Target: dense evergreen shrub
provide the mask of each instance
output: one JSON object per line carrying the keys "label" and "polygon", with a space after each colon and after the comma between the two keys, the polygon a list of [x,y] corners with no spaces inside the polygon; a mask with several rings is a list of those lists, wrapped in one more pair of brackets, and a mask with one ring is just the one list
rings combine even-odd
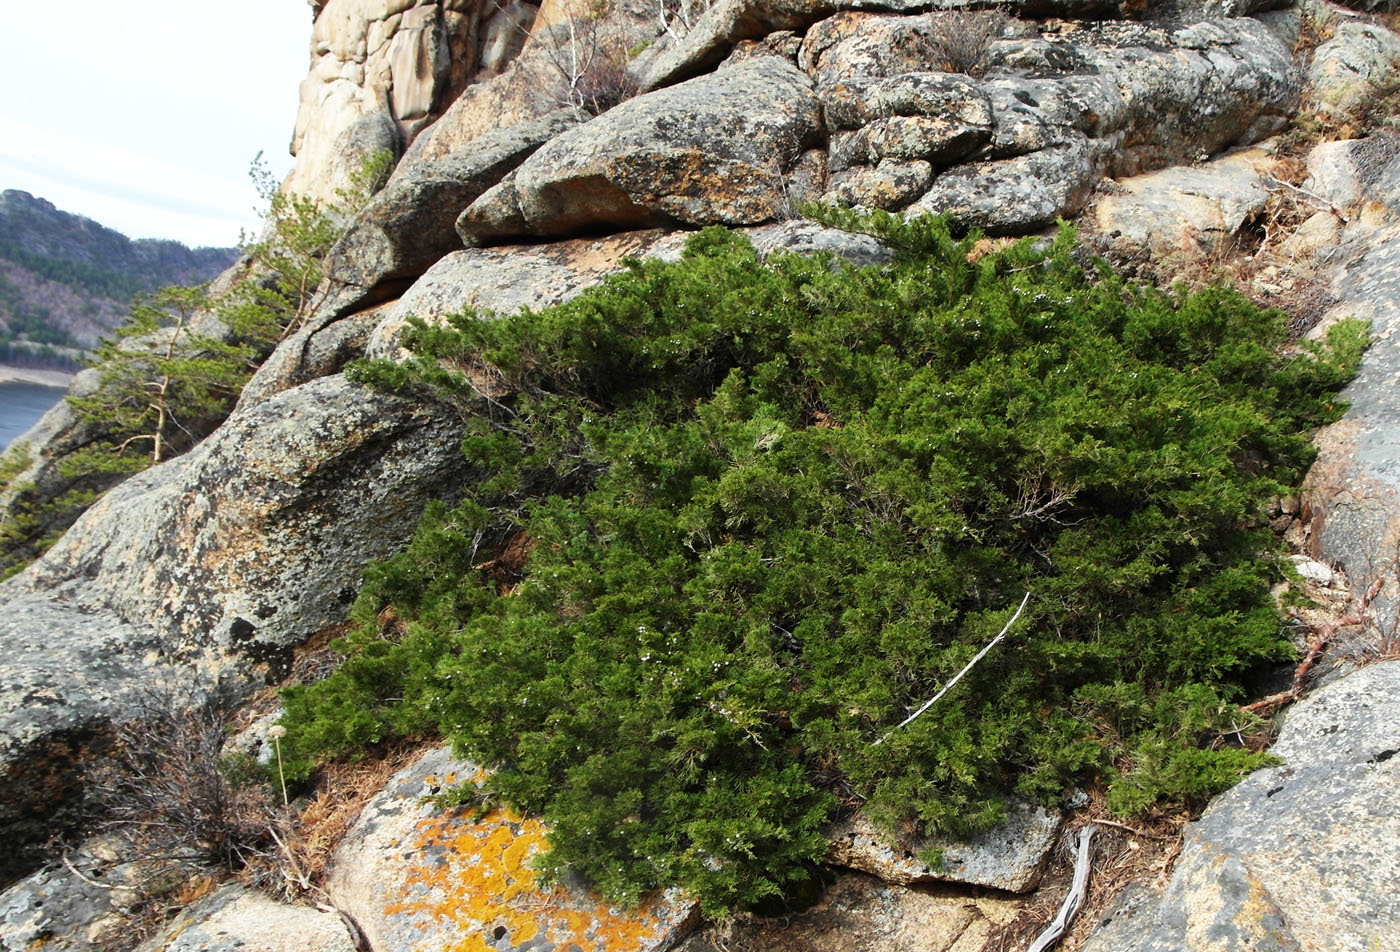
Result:
{"label": "dense evergreen shrub", "polygon": [[[638,262],[600,288],[559,307],[502,318],[463,313],[442,328],[416,324],[406,337],[413,361],[361,365],[360,380],[457,404],[470,430],[463,448],[481,472],[459,507],[429,512],[408,550],[368,569],[343,667],[329,680],[289,691],[287,723],[299,755],[347,754],[386,736],[440,731],[493,771],[488,794],[544,816],[553,829],[549,871],[577,870],[614,898],[681,882],[716,912],[791,890],[825,854],[823,828],[840,804],[864,803],[885,821],[965,835],[996,822],[1010,793],[1055,800],[1073,783],[1107,782],[1115,809],[1136,812],[1164,798],[1204,797],[1231,784],[1262,757],[1220,741],[1242,718],[1240,674],[1291,654],[1268,589],[1281,574],[1261,511],[1305,473],[1311,429],[1339,416],[1335,393],[1354,371],[1365,337],[1355,324],[1338,325],[1324,345],[1287,348],[1284,318],[1221,289],[1187,297],[1136,286],[1075,260],[1072,234],[980,256],[939,221],[859,221],[899,251],[893,264],[860,269],[823,256],[759,259],[744,239],[718,229],[698,234],[679,263]],[[923,717],[875,744],[997,634],[1027,590],[1031,604],[1008,638]]]}

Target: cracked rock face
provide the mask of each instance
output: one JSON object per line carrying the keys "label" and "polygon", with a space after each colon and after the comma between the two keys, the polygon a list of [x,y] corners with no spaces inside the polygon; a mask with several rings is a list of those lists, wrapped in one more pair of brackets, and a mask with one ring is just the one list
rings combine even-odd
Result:
{"label": "cracked rock face", "polygon": [[40,561],[0,587],[6,607],[0,621],[0,763],[8,791],[0,808],[0,836],[12,847],[0,863],[0,878],[23,873],[32,860],[22,849],[44,839],[46,824],[57,821],[77,787],[81,763],[104,745],[106,724],[130,713],[132,699],[152,683],[201,676],[238,695],[270,676],[279,676],[294,645],[344,616],[365,564],[407,541],[427,501],[442,494],[463,471],[457,421],[439,409],[384,397],[332,376],[292,389],[236,414],[194,451],[126,480],[91,508]]}
{"label": "cracked rock face", "polygon": [[504,197],[494,189],[467,209],[457,227],[466,240],[493,244],[510,237],[567,235],[592,229],[627,230],[663,223],[749,225],[771,220],[787,211],[783,177],[820,129],[820,108],[806,77],[788,62],[772,56],[746,60],[725,70],[633,99],[559,136],[537,151],[518,168]]}

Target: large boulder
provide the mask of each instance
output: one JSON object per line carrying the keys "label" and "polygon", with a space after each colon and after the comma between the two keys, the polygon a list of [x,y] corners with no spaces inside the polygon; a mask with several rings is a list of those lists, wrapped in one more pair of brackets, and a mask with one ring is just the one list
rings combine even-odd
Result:
{"label": "large boulder", "polygon": [[932,72],[949,21],[936,14],[900,16],[845,11],[810,28],[798,61],[813,76],[830,132],[828,199],[918,214],[949,213],[962,223],[996,234],[1027,233],[1081,210],[1100,176],[1133,174],[1211,155],[1231,146],[1252,143],[1282,128],[1299,101],[1300,77],[1287,42],[1260,22],[1247,19],[1220,19],[1179,25],[1112,23],[1066,25],[1058,30],[991,41],[983,58],[987,76],[981,82]]}
{"label": "large boulder", "polygon": [[132,715],[132,700],[162,681],[200,677],[238,695],[284,671],[294,645],[343,618],[365,564],[407,541],[425,505],[463,474],[457,420],[440,409],[380,395],[334,375],[280,394],[239,412],[194,451],[128,479],[93,506],[38,563],[0,586],[0,657],[5,658],[0,693],[0,761],[7,792],[0,807],[0,834],[11,848],[0,861],[0,878],[24,873],[35,859],[24,850],[47,836],[46,825],[69,807],[83,763],[104,746],[106,724]]}
{"label": "large boulder", "polygon": [[1307,78],[1311,104],[1324,113],[1345,113],[1362,105],[1376,93],[1378,84],[1393,76],[1400,63],[1400,37],[1379,24],[1333,14],[1333,36],[1320,44],[1314,52],[1308,68]]}
{"label": "large boulder", "polygon": [[340,618],[365,563],[409,535],[427,499],[461,469],[456,422],[441,409],[380,395],[334,375],[282,393],[233,416],[215,434],[186,455],[132,477],[96,503],[42,559],[0,588],[0,598],[40,594],[151,629],[162,637],[171,652],[214,646],[224,649],[285,649]]}
{"label": "large boulder", "polygon": [[1393,947],[1400,915],[1400,813],[1394,809],[1400,790],[1400,661],[1373,665],[1316,692],[1289,712],[1273,750],[1285,763],[1256,772],[1215,800],[1200,820],[1189,827],[1171,879],[1159,901],[1132,893],[1084,948],[1086,952],[1231,952],[1238,949],[1368,951]]}
{"label": "large boulder", "polygon": [[501,239],[525,235],[562,236],[597,230],[625,230],[661,224],[758,224],[788,212],[783,177],[820,130],[820,107],[807,78],[784,59],[761,57],[744,61],[722,71],[633,99],[551,141],[523,162],[510,181],[483,195],[458,221],[458,232],[470,243],[501,243]]}
{"label": "large boulder", "polygon": [[[330,253],[325,272],[330,282],[359,290],[361,300],[401,289],[428,269],[435,261],[461,245],[454,227],[459,214],[543,144],[578,122],[572,110],[557,110],[542,117],[481,135],[452,154],[435,160],[404,164],[360,213]],[[341,294],[336,298],[341,309],[351,305]]]}
{"label": "large boulder", "polygon": [[665,952],[698,924],[698,907],[674,890],[650,897],[633,909],[617,908],[579,885],[549,889],[538,886],[530,861],[546,848],[546,826],[501,808],[476,819],[466,810],[442,810],[426,799],[446,788],[480,780],[484,774],[475,765],[453,758],[448,748],[439,748],[399,773],[366,807],[333,856],[326,889],[335,905],[358,923],[370,947],[379,952],[410,952],[422,949],[478,948],[512,952],[569,948],[585,952]]}

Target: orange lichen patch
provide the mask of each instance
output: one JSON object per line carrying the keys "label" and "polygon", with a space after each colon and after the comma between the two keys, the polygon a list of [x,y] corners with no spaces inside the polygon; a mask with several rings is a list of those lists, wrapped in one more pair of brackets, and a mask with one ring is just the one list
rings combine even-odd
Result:
{"label": "orange lichen patch", "polygon": [[547,848],[547,828],[537,820],[523,818],[507,810],[494,810],[475,822],[462,812],[424,818],[416,824],[411,850],[404,851],[411,864],[384,910],[385,917],[413,923],[413,931],[424,936],[421,952],[449,949],[453,952],[481,952],[499,948],[503,937],[515,948],[541,938],[562,949],[573,945],[583,952],[615,952],[622,949],[643,950],[654,947],[674,929],[686,913],[654,898],[632,911],[617,910],[590,893],[560,889],[540,889],[530,862]]}

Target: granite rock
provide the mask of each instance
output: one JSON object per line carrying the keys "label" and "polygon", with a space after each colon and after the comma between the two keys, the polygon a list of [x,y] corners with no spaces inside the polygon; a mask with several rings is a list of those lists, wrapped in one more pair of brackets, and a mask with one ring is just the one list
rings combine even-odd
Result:
{"label": "granite rock", "polygon": [[484,774],[474,764],[454,759],[447,748],[430,752],[392,778],[386,788],[367,805],[334,854],[326,888],[334,904],[357,922],[375,952],[411,952],[423,949],[476,948],[510,952],[573,948],[581,952],[665,952],[698,924],[698,908],[675,890],[651,896],[633,910],[613,906],[579,886],[541,889],[528,862],[545,847],[546,826],[500,808],[474,820],[467,811],[444,811],[423,799],[448,787],[478,781]]}
{"label": "granite rock", "polygon": [[[1011,892],[1026,892],[1038,884],[1045,860],[1058,838],[1061,818],[1031,804],[1013,804],[1006,820],[994,829],[965,841],[936,838],[910,838],[878,829],[862,812],[839,823],[830,833],[831,844],[830,863],[867,872],[887,882],[899,884],[945,882],[984,886]],[[942,853],[942,862],[932,866],[920,859],[920,854],[933,849]]]}

